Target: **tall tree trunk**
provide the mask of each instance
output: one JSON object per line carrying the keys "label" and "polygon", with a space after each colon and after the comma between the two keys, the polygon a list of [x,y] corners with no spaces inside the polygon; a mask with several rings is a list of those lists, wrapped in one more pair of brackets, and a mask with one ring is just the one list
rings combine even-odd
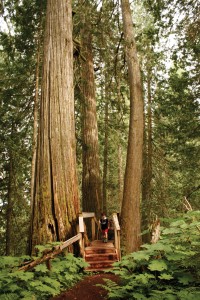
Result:
{"label": "tall tree trunk", "polygon": [[120,144],[118,146],[118,194],[119,208],[121,213],[121,210],[123,196],[123,179],[124,181],[123,172],[123,163],[122,152],[122,148]]}
{"label": "tall tree trunk", "polygon": [[148,170],[148,186],[149,202],[151,202],[151,190],[152,172],[152,105],[151,86],[151,71],[148,67],[148,72],[147,76],[148,76],[147,80],[148,90],[148,150],[147,148],[148,154],[148,164],[147,162]]}
{"label": "tall tree trunk", "polygon": [[127,156],[125,176],[122,209],[122,244],[124,245],[125,253],[129,253],[138,250],[141,244],[141,239],[140,235],[141,231],[140,204],[141,181],[142,175],[142,163],[143,141],[143,102],[141,78],[140,70],[134,35],[133,25],[129,1],[127,0],[121,0],[123,24],[126,49],[126,58],[128,66],[128,70],[130,90],[130,113],[129,134]]}
{"label": "tall tree trunk", "polygon": [[108,100],[109,96],[108,92],[108,88],[106,88],[105,91],[105,98],[106,96],[105,103],[105,108],[104,125],[104,156],[103,173],[103,211],[106,215],[107,213],[107,183],[108,165]]}
{"label": "tall tree trunk", "polygon": [[8,192],[7,202],[6,215],[6,254],[7,256],[11,255],[11,243],[12,237],[11,239],[12,231],[12,219],[13,201],[13,165],[12,150],[10,154],[9,169],[9,173]]}
{"label": "tall tree trunk", "polygon": [[41,38],[40,29],[39,27],[37,42],[37,52],[36,61],[35,80],[35,88],[34,107],[34,118],[33,131],[32,154],[31,176],[31,211],[32,213],[34,198],[35,180],[36,160],[37,144],[38,124],[39,104],[39,83],[40,67],[41,43]]}
{"label": "tall tree trunk", "polygon": [[[118,143],[118,201],[119,213],[121,214],[122,205],[123,195],[124,176],[123,163],[122,149],[121,142],[121,137],[119,134],[118,138],[119,142]],[[121,79],[119,76],[117,79],[116,77],[117,91],[117,99],[118,103],[121,103],[121,93],[120,89],[121,83]]]}
{"label": "tall tree trunk", "polygon": [[[144,150],[145,152],[144,156],[145,156],[144,162],[143,173],[143,178],[142,199],[142,205],[143,211],[142,218],[143,230],[147,230],[149,226],[151,221],[152,191],[152,109],[151,104],[152,106],[151,85],[151,70],[149,66],[147,69],[147,96],[148,100],[147,111],[147,134],[145,140],[145,146]],[[143,236],[143,241],[146,242],[150,242],[151,236],[148,234],[144,235]]]}
{"label": "tall tree trunk", "polygon": [[85,211],[94,212],[98,215],[100,211],[100,207],[102,202],[102,192],[100,170],[99,150],[98,139],[97,115],[96,110],[95,84],[94,73],[94,68],[92,48],[92,41],[91,30],[89,20],[87,20],[87,24],[85,23],[83,27],[82,34],[82,48],[85,61],[82,61],[82,81],[83,103],[82,117],[83,123],[82,127],[83,137],[83,155],[82,159],[83,163],[82,184],[83,210]]}
{"label": "tall tree trunk", "polygon": [[72,30],[72,14],[71,1],[61,0],[47,0],[47,9],[44,48],[44,58],[42,88],[40,111],[37,153],[37,160],[33,208],[32,223],[31,250],[33,251],[35,244],[44,244],[51,241],[64,240],[74,234],[76,218],[79,210],[78,187],[76,168],[76,154],[75,135],[74,112],[73,70],[73,53]]}

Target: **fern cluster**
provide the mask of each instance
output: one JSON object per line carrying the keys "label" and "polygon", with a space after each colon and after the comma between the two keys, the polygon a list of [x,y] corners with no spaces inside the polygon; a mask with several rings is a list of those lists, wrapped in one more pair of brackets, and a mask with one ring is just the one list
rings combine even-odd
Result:
{"label": "fern cluster", "polygon": [[107,280],[104,288],[108,291],[109,299],[138,299],[167,300],[173,300],[177,299],[184,300],[193,300],[200,299],[200,211],[190,212],[175,220],[163,220],[168,223],[167,227],[161,229],[161,239],[155,244],[146,244],[142,246],[143,250],[128,255],[122,258],[120,262],[115,263],[114,273],[120,276],[121,280],[119,285],[111,281]]}
{"label": "fern cluster", "polygon": [[82,258],[75,258],[71,253],[66,256],[60,256],[56,258],[51,261],[51,271],[48,270],[45,264],[37,265],[33,270],[26,272],[22,271],[18,271],[18,267],[23,261],[31,259],[28,257],[0,257],[0,300],[14,300],[22,299],[24,300],[49,299],[49,297],[54,296],[58,294],[63,290],[65,290],[73,285],[82,278],[83,274],[83,270],[86,264]]}

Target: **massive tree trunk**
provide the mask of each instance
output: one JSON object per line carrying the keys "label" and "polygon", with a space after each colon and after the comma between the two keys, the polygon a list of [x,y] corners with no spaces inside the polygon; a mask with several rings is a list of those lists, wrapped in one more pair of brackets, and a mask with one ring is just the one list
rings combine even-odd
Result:
{"label": "massive tree trunk", "polygon": [[124,186],[124,191],[122,207],[122,241],[124,248],[126,254],[138,250],[141,244],[141,239],[140,235],[141,231],[140,206],[141,181],[142,175],[142,160],[143,138],[143,102],[141,78],[140,69],[138,60],[133,27],[130,5],[128,0],[121,0],[123,24],[126,50],[126,58],[128,66],[128,70],[130,90],[130,116],[129,133],[127,157],[126,166]]}
{"label": "massive tree trunk", "polygon": [[41,101],[40,109],[39,128],[37,151],[37,160],[32,221],[31,249],[33,250],[35,245],[60,240],[64,240],[68,237],[74,234],[76,218],[79,210],[78,187],[76,169],[76,154],[75,135],[74,112],[73,70],[73,53],[72,30],[72,16],[71,1],[61,0],[47,0],[47,9],[44,48],[44,58]]}
{"label": "massive tree trunk", "polygon": [[92,39],[90,27],[89,20],[87,20],[87,24],[85,23],[81,32],[83,57],[85,57],[85,61],[82,61],[82,82],[83,104],[82,116],[83,124],[82,122],[83,142],[83,159],[82,187],[83,207],[84,211],[94,212],[98,215],[99,214],[102,201],[102,192],[100,170],[98,135],[96,104],[95,89],[94,68],[92,48]]}

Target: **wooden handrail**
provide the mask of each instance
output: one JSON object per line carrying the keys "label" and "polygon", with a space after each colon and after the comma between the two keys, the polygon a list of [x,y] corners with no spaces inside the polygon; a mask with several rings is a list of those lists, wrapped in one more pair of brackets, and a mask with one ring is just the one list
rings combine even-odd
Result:
{"label": "wooden handrail", "polygon": [[60,248],[62,250],[69,246],[75,242],[81,239],[82,237],[81,233],[76,234],[78,235],[72,237],[72,238],[69,239],[64,242],[62,243],[64,244],[59,245],[58,248]]}
{"label": "wooden handrail", "polygon": [[[95,222],[98,228],[97,233],[97,235],[100,228],[100,225],[97,219],[96,218],[95,213],[91,212],[83,212],[79,214],[79,231],[82,235],[81,244],[81,250],[83,254],[84,252],[84,237],[85,229],[84,222],[84,218],[91,218],[92,236],[92,240],[96,239],[95,238]],[[112,216],[114,227],[115,243],[115,247],[118,255],[118,259],[121,260],[121,256],[120,239],[120,227],[118,218],[117,213],[113,213]]]}
{"label": "wooden handrail", "polygon": [[83,212],[81,213],[84,219],[85,218],[91,218],[95,217],[95,213],[93,212]]}
{"label": "wooden handrail", "polygon": [[77,234],[77,235],[67,240],[61,244],[57,246],[55,246],[51,249],[45,249],[42,253],[42,257],[37,258],[37,259],[30,262],[18,269],[20,271],[26,271],[31,269],[39,264],[49,261],[55,257],[56,255],[60,254],[63,250],[64,249],[82,238],[82,234],[80,233]]}
{"label": "wooden handrail", "polygon": [[96,222],[98,228],[98,222],[95,216],[95,213],[93,212],[83,212],[79,214],[79,232],[83,234],[84,234],[85,230],[84,221],[85,218],[91,218],[91,222],[92,234],[92,240],[96,239],[95,238],[95,231],[96,233],[95,224]]}

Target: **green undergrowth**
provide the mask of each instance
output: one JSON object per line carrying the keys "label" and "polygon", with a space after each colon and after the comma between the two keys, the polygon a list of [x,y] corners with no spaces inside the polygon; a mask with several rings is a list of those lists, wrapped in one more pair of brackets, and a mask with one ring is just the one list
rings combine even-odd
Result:
{"label": "green undergrowth", "polygon": [[20,299],[27,300],[33,300],[40,299],[38,300],[48,299],[52,296],[58,295],[62,291],[67,289],[74,285],[78,281],[83,277],[84,273],[84,268],[86,265],[85,261],[81,258],[76,258],[71,254],[67,254],[67,256],[63,256],[61,255],[51,261],[51,270],[48,270],[45,263],[38,265],[33,269],[29,271],[18,271],[19,266],[25,261],[31,260],[29,259],[31,258],[26,256],[22,257],[0,257],[0,300],[16,300]]}
{"label": "green undergrowth", "polygon": [[188,212],[179,218],[171,220],[163,220],[167,226],[161,229],[161,239],[155,244],[146,244],[142,246],[143,250],[124,256],[120,262],[115,263],[115,267],[113,272],[121,278],[119,285],[107,279],[104,287],[108,292],[109,299],[138,299],[167,300],[195,300],[200,299],[200,211],[195,212]]}

